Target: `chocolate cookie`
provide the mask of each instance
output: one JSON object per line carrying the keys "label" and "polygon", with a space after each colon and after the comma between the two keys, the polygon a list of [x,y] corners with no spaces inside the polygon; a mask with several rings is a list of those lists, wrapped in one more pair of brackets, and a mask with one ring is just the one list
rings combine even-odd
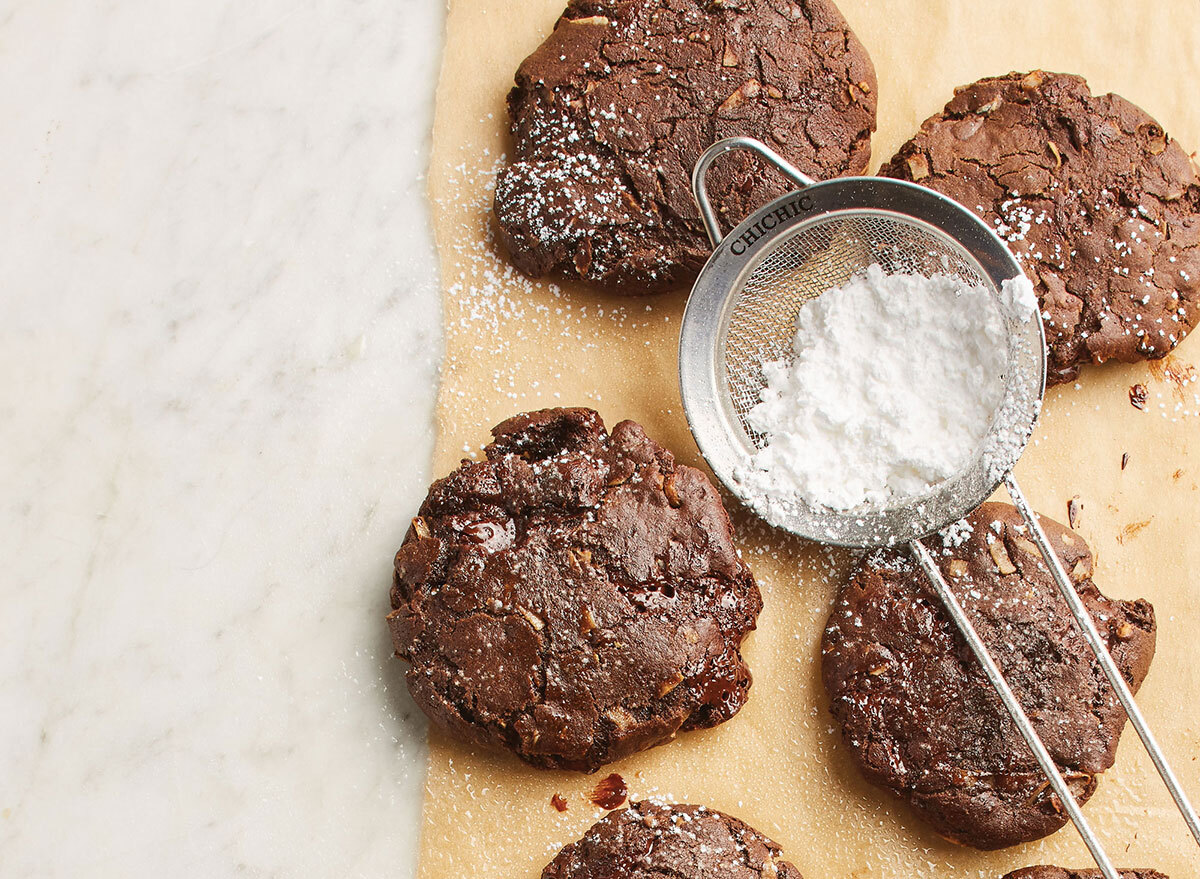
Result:
{"label": "chocolate cookie", "polygon": [[545,410],[516,416],[496,426],[484,462],[464,460],[459,470],[433,484],[397,555],[388,620],[396,653],[410,664],[406,678],[415,702],[444,730],[466,741],[506,747],[533,765],[589,770],[674,737],[678,731],[714,726],[734,715],[746,700],[751,677],[739,649],[762,607],[758,587],[734,546],[731,526],[716,489],[699,470],[680,465],[633,422],[620,422],[609,435],[596,411],[579,408]]}
{"label": "chocolate cookie", "polygon": [[659,806],[645,801],[606,815],[579,840],[566,846],[542,872],[542,879],[667,879],[803,879],[797,868],[780,857],[780,846],[739,820],[703,806],[685,805]]}
{"label": "chocolate cookie", "polygon": [[[868,54],[830,0],[667,0],[571,0],[550,37],[519,66],[508,102],[515,144],[511,162],[500,173],[494,202],[500,237],[518,268],[534,278],[553,271],[642,293],[672,286],[693,278],[712,251],[691,195],[690,173],[701,152],[720,138],[745,134],[765,141],[804,171],[821,178],[865,171],[876,117],[876,79]],[[742,152],[722,158],[710,173],[710,194],[725,224],[737,223],[753,209],[784,193],[788,184],[776,172]]]}
{"label": "chocolate cookie", "polygon": [[[867,558],[838,595],[823,638],[823,678],[843,739],[867,779],[906,798],[923,818],[947,839],[982,849],[993,849],[1041,838],[1061,828],[1068,819],[1024,741],[926,579],[906,553],[880,550]],[[1079,800],[1086,801],[1096,789],[1097,775],[1112,765],[1125,714],[1070,614],[1014,507],[989,502],[944,537],[937,562]],[[1127,681],[1135,691],[1147,673],[1155,646],[1155,620],[1150,603],[1107,600],[1091,581],[1093,558],[1082,538],[1064,526],[1043,518],[1042,524]]]}
{"label": "chocolate cookie", "polygon": [[[1102,874],[1098,869],[1071,870],[1050,866],[1034,866],[1017,870],[1006,874],[1002,879],[1103,879]],[[1122,879],[1169,879],[1165,875],[1154,870],[1146,869],[1119,869]]]}
{"label": "chocolate cookie", "polygon": [[1036,71],[987,79],[959,89],[941,113],[930,118],[879,173],[928,185],[979,212],[1009,243],[1039,294],[1050,348],[1049,383],[1074,380],[1081,364],[1112,359],[1127,362],[1163,357],[1182,340],[1200,316],[1200,178],[1184,150],[1144,111],[1115,94],[1093,96],[1083,78]]}

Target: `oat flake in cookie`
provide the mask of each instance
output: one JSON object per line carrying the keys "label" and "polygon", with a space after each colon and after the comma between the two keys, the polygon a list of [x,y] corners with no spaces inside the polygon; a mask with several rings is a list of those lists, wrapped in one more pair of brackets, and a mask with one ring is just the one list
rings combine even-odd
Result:
{"label": "oat flake in cookie", "polygon": [[578,408],[545,410],[516,416],[496,426],[484,462],[465,461],[453,474],[433,484],[396,557],[389,624],[396,653],[409,663],[406,680],[417,704],[445,731],[465,741],[505,747],[533,765],[590,771],[636,751],[670,740],[678,731],[715,726],[734,715],[745,702],[752,677],[739,651],[762,606],[758,587],[734,547],[730,523],[716,489],[699,470],[680,465],[633,422],[620,422],[609,435],[596,411]]}
{"label": "oat flake in cookie", "polygon": [[799,869],[781,858],[779,846],[740,820],[703,806],[687,805],[662,806],[641,802],[609,814],[591,827],[581,839],[566,846],[542,872],[542,879],[666,879],[802,879]]}
{"label": "oat flake in cookie", "polygon": [[[1002,879],[1103,879],[1101,871],[1095,869],[1071,870],[1050,866],[1036,866],[1020,869],[1006,874]],[[1169,879],[1165,875],[1157,871],[1149,869],[1118,869],[1121,879]]]}
{"label": "oat flake in cookie", "polygon": [[[823,680],[844,742],[867,779],[904,797],[945,838],[978,848],[993,849],[1042,838],[1069,821],[1033,756],[923,574],[905,552],[877,551],[867,558],[837,596],[822,642]],[[1098,774],[1111,767],[1126,716],[1056,588],[1015,507],[990,502],[945,533],[936,555],[941,569],[1081,804],[1095,792]],[[1154,611],[1148,602],[1105,599],[1092,582],[1092,555],[1082,539],[1064,526],[1042,517],[1043,527],[1098,627],[1119,669],[1135,692],[1144,678],[1155,650]]]}
{"label": "oat flake in cookie", "polygon": [[[512,160],[500,173],[494,202],[500,237],[518,268],[534,278],[555,271],[642,294],[693,279],[711,250],[690,191],[690,171],[703,150],[720,138],[748,134],[769,144],[802,170],[819,178],[864,172],[876,119],[876,79],[867,53],[831,0],[654,0],[571,0],[551,35],[519,68],[507,102],[515,141]],[[727,225],[787,190],[784,179],[746,154],[732,154],[719,160],[710,176],[710,195]]]}
{"label": "oat flake in cookie", "polygon": [[1084,79],[1075,76],[1038,71],[983,80],[960,89],[940,113],[930,118],[879,173],[917,182],[941,192],[980,212],[1010,244],[1035,286],[1042,305],[1050,354],[1049,383],[1074,380],[1082,363],[1162,358],[1179,343],[1200,317],[1200,179],[1184,150],[1144,111],[1117,95],[1092,95]]}

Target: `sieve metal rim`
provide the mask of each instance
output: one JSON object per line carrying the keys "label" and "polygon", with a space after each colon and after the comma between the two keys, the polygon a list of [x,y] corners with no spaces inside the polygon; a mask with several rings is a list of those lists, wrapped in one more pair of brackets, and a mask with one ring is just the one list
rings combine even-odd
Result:
{"label": "sieve metal rim", "polygon": [[[979,217],[952,199],[913,183],[879,177],[848,177],[813,183],[786,194],[760,208],[719,241],[696,280],[684,311],[679,340],[679,381],[685,415],[701,453],[720,482],[741,501],[761,516],[767,513],[759,499],[742,490],[734,472],[749,459],[748,440],[732,407],[724,366],[726,330],[744,279],[772,249],[810,225],[848,214],[893,215],[909,223],[926,228],[956,244],[978,267],[980,274],[998,290],[1004,281],[1021,276],[1021,268],[1003,241]],[[766,515],[774,524],[802,537],[824,543],[856,547],[900,543],[928,535],[966,515],[995,492],[1025,446],[1023,439],[1001,473],[971,467],[922,496],[891,508],[840,513],[813,510],[781,521]],[[1045,340],[1040,318],[1014,330],[1024,334],[1022,341],[1039,352],[1035,387],[1026,388],[1023,415],[1033,430],[1045,384]]]}

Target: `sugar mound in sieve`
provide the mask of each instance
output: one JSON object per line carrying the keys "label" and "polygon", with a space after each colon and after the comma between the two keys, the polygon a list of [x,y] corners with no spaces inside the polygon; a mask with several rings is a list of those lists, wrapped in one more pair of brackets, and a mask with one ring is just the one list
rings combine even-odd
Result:
{"label": "sugar mound in sieve", "polygon": [[802,500],[811,505],[842,511],[865,505],[881,506],[916,496],[963,470],[978,452],[1004,399],[1009,337],[1001,308],[1025,321],[1034,315],[1037,303],[1027,278],[1006,282],[998,300],[987,290],[952,277],[886,273],[874,264],[841,286],[827,291],[799,310],[790,360],[765,363],[760,401],[747,415],[748,424],[767,438],[766,445],[735,476],[745,489],[763,500],[768,513]]}

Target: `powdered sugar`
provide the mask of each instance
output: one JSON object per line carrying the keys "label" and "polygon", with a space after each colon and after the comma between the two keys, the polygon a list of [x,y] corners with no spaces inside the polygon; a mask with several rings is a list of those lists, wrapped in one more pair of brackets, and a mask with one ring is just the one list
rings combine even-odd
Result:
{"label": "powdered sugar", "polygon": [[1028,322],[1034,315],[1038,307],[1038,301],[1031,282],[1023,273],[1015,278],[1005,280],[1002,284],[1000,290],[1000,300],[1004,309],[1012,316],[1024,322]]}
{"label": "powdered sugar", "polygon": [[[768,443],[738,477],[746,488],[770,502],[789,503],[800,497],[814,504],[842,511],[865,503],[875,505],[917,495],[961,471],[980,449],[1004,396],[1009,338],[1000,306],[988,291],[947,276],[889,275],[875,264],[840,287],[826,292],[799,312],[791,362],[765,363],[761,401],[747,416],[752,427],[768,437]],[[1001,300],[1005,309],[1024,319],[1030,318],[1037,303],[1027,283],[1007,285]]]}

